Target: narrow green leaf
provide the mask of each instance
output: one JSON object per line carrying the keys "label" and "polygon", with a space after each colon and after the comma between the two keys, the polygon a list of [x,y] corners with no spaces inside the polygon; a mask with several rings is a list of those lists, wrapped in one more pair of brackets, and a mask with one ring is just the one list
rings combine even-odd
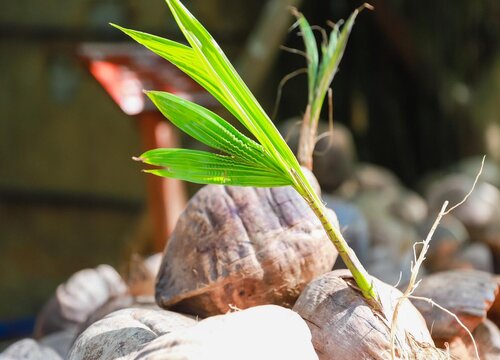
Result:
{"label": "narrow green leaf", "polygon": [[303,15],[297,11],[296,15],[297,17],[298,24],[300,28],[306,51],[308,64],[308,81],[309,99],[309,103],[311,103],[313,98],[317,80],[318,72],[319,57],[318,52],[318,46],[313,32],[309,23]]}
{"label": "narrow green leaf", "polygon": [[198,83],[210,93],[225,107],[232,112],[231,106],[221,92],[220,88],[209,73],[205,69],[204,63],[200,61],[198,56],[195,51],[191,48],[182,44],[161,37],[138,31],[124,28],[114,24],[110,24],[126,34],[136,41],[161,57],[172,63]]}
{"label": "narrow green leaf", "polygon": [[338,66],[346,48],[347,42],[357,16],[360,10],[356,9],[350,16],[347,21],[343,26],[340,34],[337,26],[332,31],[328,48],[328,55],[322,59],[319,70],[318,79],[317,81],[316,100],[312,108],[312,113],[314,114],[319,113],[329,87],[338,69]]}
{"label": "narrow green leaf", "polygon": [[157,91],[148,91],[147,95],[162,113],[166,117],[176,126],[189,135],[212,148],[217,149],[244,160],[251,164],[257,164],[261,167],[267,165],[274,168],[278,168],[274,162],[265,151],[263,147],[240,132],[226,121],[216,114],[205,108],[189,101],[169,93]]}
{"label": "narrow green leaf", "polygon": [[270,171],[267,169],[242,163],[230,156],[220,155],[202,151],[181,149],[154,149],[143,154],[138,158],[143,162],[151,165],[164,167],[160,169],[146,170],[146,172],[161,176],[179,179],[202,184],[218,184],[244,186],[266,187],[270,187],[291,185],[291,180],[279,173]]}
{"label": "narrow green leaf", "polygon": [[208,32],[178,0],[166,0],[178,24],[188,41],[204,63],[206,69],[216,81],[229,104],[231,111],[281,165],[285,169],[290,167],[301,170],[293,154],[277,130],[253,95],[241,79],[221,49]]}

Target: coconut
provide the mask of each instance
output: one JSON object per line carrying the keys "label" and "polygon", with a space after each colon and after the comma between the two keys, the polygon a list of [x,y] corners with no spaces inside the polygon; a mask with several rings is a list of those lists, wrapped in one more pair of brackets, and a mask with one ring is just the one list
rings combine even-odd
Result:
{"label": "coconut", "polygon": [[268,360],[314,360],[318,359],[311,342],[311,334],[305,322],[294,311],[273,305],[265,305],[208,318],[191,327],[181,330],[175,331],[157,338],[146,345],[139,351],[134,359],[146,359],[150,360],[173,359],[198,360],[212,359],[223,360],[253,360],[257,359]]}
{"label": "coconut", "polygon": [[193,318],[180,314],[163,310],[159,310],[130,308],[117,311],[94,323],[79,336],[74,343],[70,351],[67,360],[74,360],[99,359],[101,360],[125,359],[137,352],[142,346],[160,336],[175,330],[192,326],[197,322]]}
{"label": "coconut", "polygon": [[[500,331],[494,323],[487,319],[478,325],[472,334],[481,360],[496,360],[500,358]],[[476,350],[473,344],[472,339],[468,336],[464,335],[464,336],[456,338],[449,344],[450,353],[458,359],[463,360],[477,360]]]}
{"label": "coconut", "polygon": [[[391,348],[390,325],[395,306],[402,293],[398,290],[374,278],[374,284],[381,299],[383,313],[376,312],[367,303],[356,288],[351,275],[345,270],[336,270],[321,276],[308,285],[297,301],[293,309],[301,315],[309,326],[312,334],[312,342],[321,360],[340,359],[345,360],[352,359],[361,360],[386,359],[390,358]],[[397,320],[396,343],[396,353],[399,359],[407,355],[409,359],[447,359],[446,354],[435,348],[434,344],[423,318],[415,307],[410,302],[406,301],[402,304]]]}
{"label": "coconut", "polygon": [[16,342],[5,349],[3,353],[0,354],[0,359],[3,360],[62,360],[63,358],[55,351],[49,347],[40,344],[36,341],[32,339],[24,339]]}
{"label": "coconut", "polygon": [[[315,144],[313,156],[313,172],[316,176],[321,187],[325,191],[333,191],[339,187],[342,183],[352,175],[356,158],[356,152],[352,135],[348,128],[339,123],[335,123],[333,127],[333,131],[328,137],[324,137]],[[284,122],[280,129],[288,144],[294,153],[298,152],[299,135],[301,128],[299,124],[301,120],[297,118],[293,118]],[[319,122],[317,133],[323,134],[329,131],[327,123]]]}
{"label": "coconut", "polygon": [[[431,299],[438,304],[455,314],[471,332],[484,320],[498,293],[499,289],[497,281],[491,274],[475,270],[455,270],[436,273],[424,278],[414,292],[415,296]],[[467,335],[465,330],[453,317],[426,301],[418,300],[411,300],[426,319],[428,327],[432,327],[432,335],[435,342],[439,345],[452,341],[456,337]]]}
{"label": "coconut", "polygon": [[[290,308],[308,282],[331,269],[337,256],[337,252],[325,233],[321,224],[305,202],[292,187],[265,188],[231,187],[209,185],[202,188],[189,202],[185,210],[181,215],[166,248],[156,283],[156,300],[161,307],[204,317],[228,312],[233,305],[241,309],[264,304],[277,304]],[[335,213],[329,211],[331,220],[336,223]]]}
{"label": "coconut", "polygon": [[127,293],[127,287],[121,277],[114,268],[108,265],[101,265],[92,269],[86,269],[79,271],[71,276],[66,282],[58,286],[55,293],[44,306],[37,318],[35,326],[35,337],[39,338],[49,334],[64,330],[73,329],[87,320],[88,316],[105,303],[111,298],[122,296]]}

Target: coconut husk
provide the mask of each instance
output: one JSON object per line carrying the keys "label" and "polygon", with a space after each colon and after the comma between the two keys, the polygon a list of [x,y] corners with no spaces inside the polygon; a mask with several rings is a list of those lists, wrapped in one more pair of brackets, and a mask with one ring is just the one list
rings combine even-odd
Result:
{"label": "coconut husk", "polygon": [[402,221],[412,225],[416,226],[423,222],[426,218],[428,213],[427,205],[424,199],[418,194],[412,191],[401,188],[400,194],[396,200],[390,204],[390,212],[397,218]]}
{"label": "coconut husk", "polygon": [[[500,188],[500,165],[491,160],[487,157],[484,161],[484,165],[481,174],[481,180],[488,183]],[[483,161],[483,156],[479,156],[475,157],[471,157],[463,159],[451,169],[453,171],[468,175],[468,176],[475,177]]]}
{"label": "coconut husk", "polygon": [[[333,124],[333,131],[329,137],[324,137],[318,141],[315,147],[313,155],[313,171],[322,189],[327,192],[336,190],[342,183],[352,175],[356,160],[356,152],[352,135],[347,127],[339,123]],[[298,118],[293,118],[286,121],[280,126],[280,130],[292,151],[297,154],[301,126],[299,124],[302,120]],[[322,134],[329,131],[327,123],[319,122],[317,133]]]}
{"label": "coconut husk", "polygon": [[[467,265],[457,263],[458,258],[469,239],[469,235],[467,230],[463,224],[457,219],[450,214],[443,218],[433,234],[426,256],[425,267],[430,272],[436,272],[448,270],[456,268],[462,268]],[[420,239],[425,239],[437,216],[431,215],[421,224],[417,228],[418,235]]]}
{"label": "coconut husk", "polygon": [[[338,254],[326,235],[321,224],[305,202],[292,187],[267,188],[231,187],[209,185],[202,188],[190,201],[179,219],[166,248],[156,285],[156,300],[161,307],[205,317],[228,312],[232,305],[242,309],[264,304],[275,304],[291,307],[307,283],[317,276],[330,270]],[[331,220],[336,222],[334,213],[330,212]]]}
{"label": "coconut husk", "polygon": [[[499,327],[500,327],[500,294],[498,295],[497,295],[493,303],[488,311],[487,316],[490,319]],[[499,275],[495,275],[495,279],[497,283],[497,284],[500,288],[500,277]]]}
{"label": "coconut husk", "polygon": [[409,280],[410,274],[410,263],[413,258],[413,247],[414,243],[420,241],[419,237],[414,226],[399,219],[391,213],[390,207],[394,200],[391,196],[387,196],[385,191],[365,191],[358,196],[355,200],[355,204],[360,208],[368,222],[369,231],[371,244],[366,263],[366,267],[369,273],[383,281],[393,284],[400,283],[404,284]]}
{"label": "coconut husk", "polygon": [[[424,278],[414,292],[415,296],[428,298],[455,314],[470,331],[474,330],[479,324],[483,322],[499,291],[498,283],[491,274],[475,270],[454,270],[433,274]],[[427,302],[420,300],[411,300],[422,314],[432,332],[433,339],[440,346],[451,341],[456,337],[467,335],[465,331],[453,317]]]}
{"label": "coconut husk", "polygon": [[111,298],[120,296],[127,293],[127,286],[115,269],[108,265],[101,265],[92,269],[86,269],[79,271],[73,275],[64,283],[58,286],[55,293],[45,305],[39,314],[36,321],[34,334],[36,338],[40,338],[49,334],[70,329],[75,328],[86,320],[90,314],[105,303]]}
{"label": "coconut husk", "polygon": [[[480,236],[484,229],[495,221],[495,217],[500,205],[500,190],[493,185],[483,182],[478,182],[466,202],[454,210],[453,215],[461,221],[467,228],[473,240],[480,240]],[[433,183],[426,192],[426,197],[431,211],[438,212],[445,200],[452,204],[456,204],[463,200],[470,190],[474,182],[474,178],[466,175],[459,174],[449,175]]]}
{"label": "coconut husk", "polygon": [[[487,319],[480,323],[476,328],[472,334],[476,344],[480,360],[495,360],[500,359],[500,332],[498,328],[494,323]],[[472,340],[469,336],[455,338],[449,345],[450,353],[460,360],[477,360],[476,352]]]}
{"label": "coconut husk", "polygon": [[171,359],[198,360],[212,359],[223,360],[254,360],[258,359],[267,360],[314,360],[318,359],[311,342],[311,334],[306,324],[296,313],[288,309],[272,305],[265,305],[208,318],[189,328],[176,331],[160,337],[146,345],[138,353],[134,359],[146,359],[150,360]]}
{"label": "coconut husk", "polygon": [[401,184],[397,177],[388,169],[373,164],[365,163],[358,163],[355,167],[351,176],[343,182],[335,192],[337,194],[343,198],[348,199],[353,199],[361,194],[372,191],[377,192],[382,192],[385,194],[385,198],[392,201],[396,200],[401,186]]}
{"label": "coconut husk", "polygon": [[24,339],[18,341],[11,345],[7,348],[0,354],[0,360],[61,360],[63,359],[57,352],[50,348],[46,346],[41,345],[36,341],[32,339]]}
{"label": "coconut husk", "polygon": [[126,281],[128,288],[128,293],[133,296],[154,296],[156,276],[159,270],[162,258],[162,254],[160,253],[150,256],[145,259],[138,254],[133,253],[127,265],[125,272],[124,280]]}
{"label": "coconut husk", "polygon": [[192,318],[181,314],[163,310],[157,310],[130,308],[117,311],[94,323],[79,336],[74,343],[68,355],[68,360],[86,360],[90,359],[109,360],[120,358],[121,359],[129,359],[143,346],[160,336],[168,333],[177,329],[181,329],[195,325],[197,321]]}
{"label": "coconut husk", "polygon": [[[374,311],[372,307],[368,305],[355,286],[351,275],[345,270],[336,270],[319,277],[308,285],[297,301],[293,309],[301,315],[309,326],[312,334],[312,342],[321,360],[340,359],[346,360],[353,359],[360,360],[389,359],[391,353],[390,324],[396,302],[403,295],[400,291],[374,278],[374,283],[381,298],[382,305],[384,310],[382,314]],[[417,310],[410,302],[405,301],[400,309],[396,337],[396,352],[399,359],[407,355],[409,359],[447,359],[446,354],[435,348],[424,320]]]}
{"label": "coconut husk", "polygon": [[470,243],[465,246],[458,251],[455,258],[450,265],[450,269],[473,269],[482,271],[490,273],[494,273],[494,268],[493,257],[492,253],[489,247],[482,243]]}
{"label": "coconut husk", "polygon": [[143,309],[160,310],[153,297],[135,297],[127,294],[120,296],[111,298],[105,303],[88,316],[87,320],[81,324],[78,325],[77,332],[77,336],[87,329],[91,325],[109,314],[122,309],[130,308]]}

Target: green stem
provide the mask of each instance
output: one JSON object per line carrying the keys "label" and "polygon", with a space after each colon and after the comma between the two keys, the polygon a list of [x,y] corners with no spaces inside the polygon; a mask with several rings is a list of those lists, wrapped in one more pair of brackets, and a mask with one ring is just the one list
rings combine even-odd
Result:
{"label": "green stem", "polygon": [[306,201],[321,223],[327,235],[337,250],[342,259],[351,273],[359,289],[366,300],[372,307],[373,309],[381,311],[382,309],[380,298],[373,283],[372,279],[344,238],[340,231],[332,224],[326,215],[326,209],[323,203],[307,181],[302,173],[299,174],[295,171],[292,172],[296,181],[296,189]]}

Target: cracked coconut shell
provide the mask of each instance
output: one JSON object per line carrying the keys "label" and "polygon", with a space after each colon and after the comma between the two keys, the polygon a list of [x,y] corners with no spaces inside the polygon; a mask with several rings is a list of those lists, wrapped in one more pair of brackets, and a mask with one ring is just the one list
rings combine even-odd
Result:
{"label": "cracked coconut shell", "polygon": [[[337,256],[337,252],[326,235],[320,223],[303,199],[290,187],[267,188],[208,186],[201,189],[190,201],[180,217],[166,248],[156,283],[156,300],[160,306],[204,317],[228,312],[233,306],[242,309],[265,304],[272,304],[291,307],[307,283],[331,269]],[[337,224],[335,214],[330,210],[329,215],[333,223]]]}

